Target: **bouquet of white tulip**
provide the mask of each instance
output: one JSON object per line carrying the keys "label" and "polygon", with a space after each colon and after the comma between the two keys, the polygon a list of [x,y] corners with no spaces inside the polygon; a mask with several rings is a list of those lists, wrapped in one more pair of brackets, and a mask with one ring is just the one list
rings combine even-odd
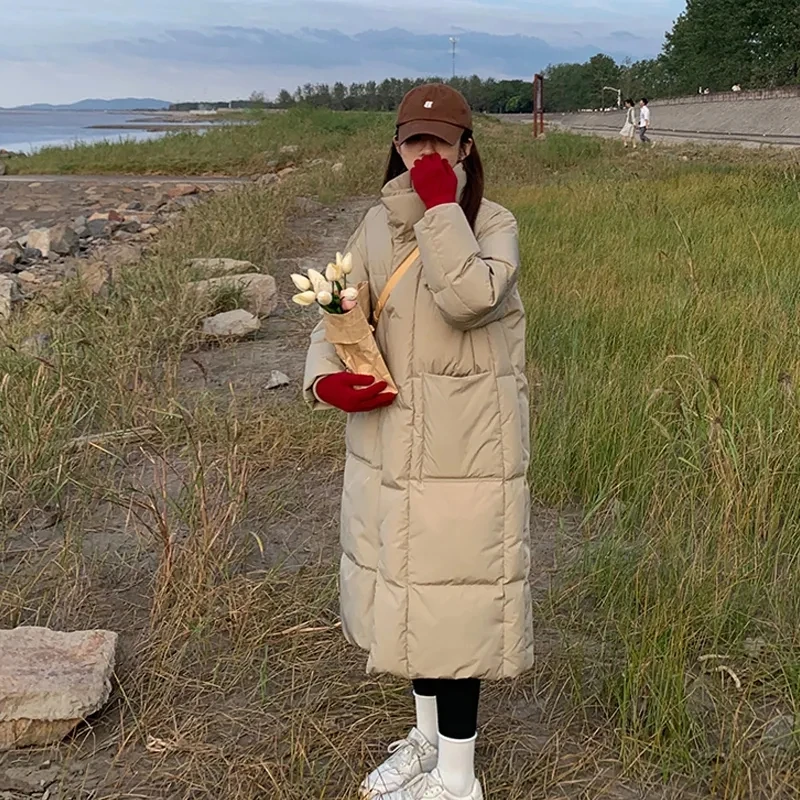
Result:
{"label": "bouquet of white tulip", "polygon": [[307,275],[294,274],[290,277],[299,292],[291,299],[300,306],[310,306],[316,303],[325,311],[332,314],[345,314],[355,306],[358,296],[358,288],[347,286],[347,277],[352,271],[352,257],[350,253],[343,255],[337,252],[335,262],[329,263],[324,275],[313,269],[309,269]]}
{"label": "bouquet of white tulip", "polygon": [[308,270],[307,276],[292,274],[292,281],[299,291],[292,299],[296,303],[302,306],[318,305],[324,312],[322,321],[327,341],[333,345],[339,358],[350,372],[372,376],[377,380],[386,382],[389,390],[396,393],[397,389],[375,339],[371,318],[372,314],[370,288],[368,282],[362,282],[353,287],[346,284],[353,267],[351,254],[343,255],[337,252],[335,262],[328,264],[324,275],[313,269]]}

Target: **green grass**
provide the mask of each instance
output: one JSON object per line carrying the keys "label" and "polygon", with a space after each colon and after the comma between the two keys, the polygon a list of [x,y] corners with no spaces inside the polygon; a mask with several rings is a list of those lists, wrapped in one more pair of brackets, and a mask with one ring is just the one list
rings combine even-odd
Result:
{"label": "green grass", "polygon": [[[794,718],[800,698],[800,492],[800,349],[797,307],[800,294],[797,164],[792,156],[687,147],[627,155],[613,142],[558,134],[535,143],[528,129],[485,119],[476,126],[491,197],[508,205],[519,218],[534,420],[531,479],[537,504],[581,510],[582,538],[566,531],[568,555],[549,598],[537,606],[537,631],[555,645],[528,680],[493,689],[487,697],[490,784],[513,800],[564,792],[576,775],[624,774],[657,786],[680,780],[703,796],[737,798],[793,796],[799,772],[790,752],[777,764],[759,741],[766,722],[780,713]],[[327,562],[295,571],[252,571],[250,559],[276,521],[310,515],[340,465],[341,424],[292,404],[253,405],[242,398],[188,398],[178,388],[180,359],[196,346],[201,309],[185,290],[189,257],[219,256],[248,259],[268,270],[287,243],[286,221],[298,195],[333,200],[377,192],[393,126],[386,115],[270,114],[257,126],[145,143],[49,151],[23,163],[32,172],[257,172],[287,144],[298,144],[300,170],[276,188],[241,187],[188,211],[144,265],[126,271],[105,296],[91,297],[74,284],[55,300],[29,307],[0,332],[0,510],[12,534],[42,510],[56,511],[66,531],[62,550],[38,567],[1,560],[0,621],[115,624],[104,611],[103,586],[138,582],[137,654],[122,670],[120,757],[152,735],[175,748],[152,768],[178,798],[223,785],[229,797],[342,798],[375,754],[366,750],[363,719],[375,741],[399,733],[394,722],[409,711],[398,684],[367,682],[361,657],[345,647],[334,625],[335,567]],[[149,560],[100,565],[88,562],[80,542],[100,497],[139,520]],[[514,746],[508,738],[518,717],[502,704],[512,696],[521,708],[535,708],[538,696],[549,744]],[[123,429],[142,431],[137,450],[102,441],[97,447],[76,444],[76,437]],[[136,451],[153,461],[153,486],[131,488],[120,476]],[[52,350],[37,360],[20,351],[21,341],[39,330],[52,335]],[[317,488],[298,483],[298,475],[313,469]],[[572,760],[562,742],[578,742],[579,767]]]}

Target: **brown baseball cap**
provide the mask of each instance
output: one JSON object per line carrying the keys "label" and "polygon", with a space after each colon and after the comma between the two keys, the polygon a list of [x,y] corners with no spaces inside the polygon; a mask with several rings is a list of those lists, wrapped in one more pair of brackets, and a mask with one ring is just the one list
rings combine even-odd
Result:
{"label": "brown baseball cap", "polygon": [[424,135],[436,136],[451,145],[458,144],[465,130],[472,130],[472,112],[466,100],[460,92],[442,83],[423,84],[413,89],[406,94],[400,105],[397,118],[398,140],[401,144],[413,136]]}

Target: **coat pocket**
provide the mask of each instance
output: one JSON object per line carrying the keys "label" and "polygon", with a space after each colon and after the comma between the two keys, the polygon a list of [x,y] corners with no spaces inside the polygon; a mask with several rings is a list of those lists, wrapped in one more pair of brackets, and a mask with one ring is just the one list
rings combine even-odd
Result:
{"label": "coat pocket", "polygon": [[491,478],[498,479],[503,477],[503,452],[500,422],[500,412],[496,377],[492,372],[461,377],[429,374],[422,375],[422,400],[423,478],[453,479],[466,478]]}

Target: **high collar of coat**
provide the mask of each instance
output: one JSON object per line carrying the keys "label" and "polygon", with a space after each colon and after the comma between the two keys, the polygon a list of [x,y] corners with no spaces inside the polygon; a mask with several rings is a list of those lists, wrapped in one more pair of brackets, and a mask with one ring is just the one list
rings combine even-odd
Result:
{"label": "high collar of coat", "polygon": [[[389,223],[395,236],[403,238],[413,233],[413,228],[423,217],[426,211],[424,204],[412,187],[410,172],[408,170],[385,185],[382,191],[381,200],[387,210]],[[457,164],[454,170],[458,179],[457,190],[457,197],[460,201],[467,182],[467,177],[462,164]]]}

